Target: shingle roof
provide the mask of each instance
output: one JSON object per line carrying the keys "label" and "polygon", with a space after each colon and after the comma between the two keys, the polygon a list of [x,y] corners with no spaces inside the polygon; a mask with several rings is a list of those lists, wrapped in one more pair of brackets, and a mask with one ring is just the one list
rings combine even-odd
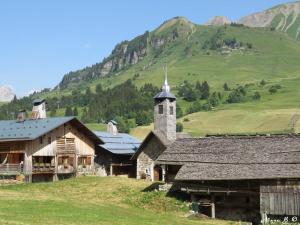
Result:
{"label": "shingle roof", "polygon": [[239,137],[235,136],[221,137],[191,138],[177,140],[172,144],[158,157],[157,162],[164,164],[177,164],[183,165],[175,179],[195,180],[210,179],[260,179],[263,177],[300,177],[300,172],[295,172],[300,166],[300,135],[277,135],[275,136],[267,136]]}
{"label": "shingle roof", "polygon": [[255,178],[256,179],[270,179],[289,178],[293,177],[294,178],[300,177],[299,170],[300,172],[300,164],[242,164],[218,164],[196,163],[190,163],[185,165],[180,169],[175,178],[177,180],[234,180],[246,180]]}
{"label": "shingle roof", "polygon": [[171,92],[167,92],[164,91],[160,92],[153,98],[156,99],[166,99],[166,98],[175,100],[176,98]]}
{"label": "shingle roof", "polygon": [[98,145],[102,148],[114,154],[124,154],[131,155],[135,153],[139,147],[141,143],[141,141],[130,135],[129,134],[121,133],[114,135],[107,132],[97,132],[96,130],[95,134],[102,140],[104,144]]}
{"label": "shingle roof", "polygon": [[157,138],[162,144],[165,148],[168,148],[166,147],[172,143],[160,132],[158,131],[151,131],[146,137],[138,149],[132,157],[132,159],[136,159],[143,150],[145,145],[153,138]]}
{"label": "shingle roof", "polygon": [[56,118],[51,118],[32,120],[27,120],[20,122],[13,120],[4,121],[0,121],[0,142],[9,141],[17,141],[34,140],[41,136],[62,125],[69,122],[74,123],[78,127],[79,127],[81,131],[85,133],[93,140],[97,143],[101,143],[100,139],[98,139],[96,135],[87,128],[80,122],[74,117],[54,117]]}

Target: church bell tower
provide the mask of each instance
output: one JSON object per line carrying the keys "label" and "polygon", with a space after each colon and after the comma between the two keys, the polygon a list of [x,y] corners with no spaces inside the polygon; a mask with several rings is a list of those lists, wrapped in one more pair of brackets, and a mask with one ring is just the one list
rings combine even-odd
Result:
{"label": "church bell tower", "polygon": [[167,76],[167,67],[164,68],[165,74],[165,79],[161,92],[157,94],[154,98],[155,105],[154,108],[154,131],[158,131],[159,132],[163,135],[170,141],[174,141],[176,138],[176,98],[170,91],[170,86],[168,85]]}

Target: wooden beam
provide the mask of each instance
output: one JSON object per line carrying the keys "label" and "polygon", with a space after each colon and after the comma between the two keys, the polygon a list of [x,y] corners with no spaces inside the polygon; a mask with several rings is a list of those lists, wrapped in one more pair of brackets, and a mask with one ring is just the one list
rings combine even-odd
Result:
{"label": "wooden beam", "polygon": [[215,219],[216,218],[215,211],[215,197],[213,194],[211,197],[211,218]]}

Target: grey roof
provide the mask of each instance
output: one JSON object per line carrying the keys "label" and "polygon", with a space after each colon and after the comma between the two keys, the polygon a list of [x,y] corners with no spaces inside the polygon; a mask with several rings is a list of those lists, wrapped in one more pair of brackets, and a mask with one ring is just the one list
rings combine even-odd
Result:
{"label": "grey roof", "polygon": [[123,133],[119,133],[116,135],[111,134],[107,132],[101,132],[95,131],[94,133],[102,140],[103,144],[99,145],[102,148],[114,154],[122,154],[131,155],[135,153],[139,147],[141,143],[141,141],[132,136],[128,134]]}
{"label": "grey roof", "polygon": [[171,143],[161,132],[157,131],[150,131],[150,133],[149,133],[141,144],[139,148],[132,157],[132,159],[137,159],[137,158],[139,155],[144,149],[144,148],[147,144],[152,138],[156,138],[159,142],[160,141],[164,148],[163,150],[164,150],[168,147],[167,146],[171,144]]}
{"label": "grey roof", "polygon": [[9,141],[17,141],[34,140],[41,136],[62,125],[69,122],[74,123],[83,132],[93,140],[97,143],[101,143],[100,139],[98,139],[96,135],[87,128],[80,122],[74,117],[54,117],[56,118],[51,118],[32,120],[26,120],[21,122],[14,120],[0,121],[0,142]]}
{"label": "grey roof", "polygon": [[159,93],[153,98],[156,99],[170,99],[175,100],[176,98],[171,92],[167,92],[163,91]]}
{"label": "grey roof", "polygon": [[[204,138],[190,138],[177,140],[166,149],[157,159],[157,163],[166,164],[172,164],[183,165],[175,179],[193,180],[212,179],[260,179],[270,177],[270,178],[289,177],[291,178],[300,177],[300,172],[295,172],[300,166],[300,135],[276,135],[274,136],[255,136],[251,137],[247,136],[208,137]],[[278,169],[281,170],[279,174]]]}
{"label": "grey roof", "polygon": [[177,174],[175,179],[180,180],[204,180],[202,181],[209,180],[246,180],[255,178],[256,179],[270,179],[289,178],[293,177],[294,178],[300,177],[299,170],[300,172],[300,164],[243,164],[245,165],[237,164],[218,164],[196,163],[188,163],[190,164],[183,165]]}
{"label": "grey roof", "polygon": [[46,101],[44,100],[46,99],[36,99],[32,102],[34,105],[38,105]]}

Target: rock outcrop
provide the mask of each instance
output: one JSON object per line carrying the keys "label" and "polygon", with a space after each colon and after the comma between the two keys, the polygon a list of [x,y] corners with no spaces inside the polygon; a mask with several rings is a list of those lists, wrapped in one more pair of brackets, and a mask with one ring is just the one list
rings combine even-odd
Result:
{"label": "rock outcrop", "polygon": [[297,17],[299,17],[300,13],[300,2],[298,1],[280,5],[264,11],[262,12],[255,13],[251,15],[242,18],[237,22],[243,24],[250,27],[265,27],[274,26],[274,28],[279,29],[286,31],[290,26],[296,22]]}
{"label": "rock outcrop", "polygon": [[215,26],[221,26],[226,24],[230,24],[232,22],[229,19],[223,16],[216,16],[212,18],[204,25]]}

